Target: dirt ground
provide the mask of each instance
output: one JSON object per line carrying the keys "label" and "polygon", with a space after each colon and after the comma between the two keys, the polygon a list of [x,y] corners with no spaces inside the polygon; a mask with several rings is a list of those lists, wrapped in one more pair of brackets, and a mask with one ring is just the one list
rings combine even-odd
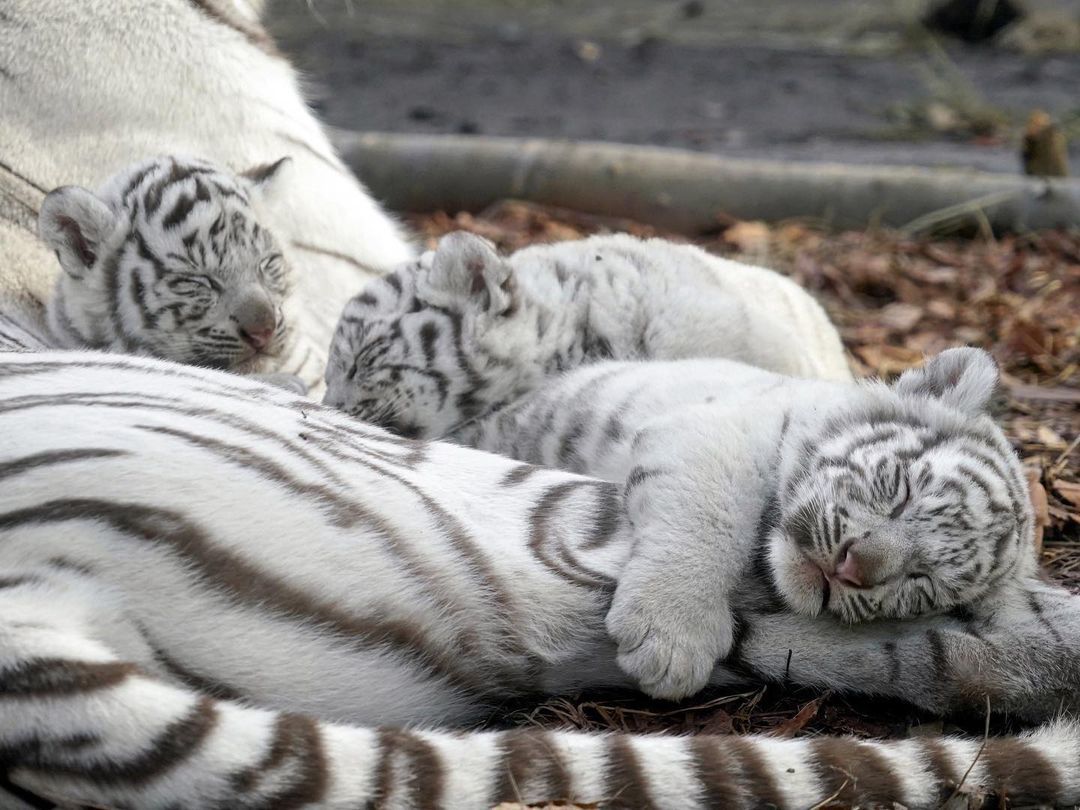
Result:
{"label": "dirt ground", "polygon": [[1046,45],[967,47],[932,38],[916,22],[925,3],[918,0],[756,0],[752,3],[729,0],[533,0],[354,0],[277,0],[271,6],[270,27],[284,50],[307,75],[313,103],[331,125],[368,130],[596,139],[681,147],[742,157],[975,167],[1002,172],[1017,172],[1017,136],[1032,108],[1046,108],[1080,138],[1080,3],[1061,0],[1032,3],[1044,18],[1065,20],[1053,30],[1077,26],[1077,43],[1058,52]]}

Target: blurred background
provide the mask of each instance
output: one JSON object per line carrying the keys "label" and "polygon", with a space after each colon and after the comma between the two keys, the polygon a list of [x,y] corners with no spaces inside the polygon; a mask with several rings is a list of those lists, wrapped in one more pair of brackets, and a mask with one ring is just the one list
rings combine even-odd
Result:
{"label": "blurred background", "polygon": [[309,97],[330,125],[360,130],[556,137],[673,146],[739,157],[966,167],[1002,172],[1020,171],[1020,147],[1032,112],[1042,110],[1073,142],[1080,142],[1080,16],[1079,0],[956,0],[946,3],[923,0],[359,0],[272,0],[268,27],[307,79]]}

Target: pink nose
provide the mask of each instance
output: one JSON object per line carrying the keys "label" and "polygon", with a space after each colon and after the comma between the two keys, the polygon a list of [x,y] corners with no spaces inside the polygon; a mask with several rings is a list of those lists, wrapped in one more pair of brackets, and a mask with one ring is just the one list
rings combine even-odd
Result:
{"label": "pink nose", "polygon": [[274,333],[274,328],[269,328],[241,329],[240,333],[243,339],[254,348],[261,349],[265,347],[270,341]]}
{"label": "pink nose", "polygon": [[856,587],[862,587],[864,583],[862,573],[860,570],[858,558],[852,549],[848,549],[843,559],[836,568],[834,574],[834,578],[849,585]]}

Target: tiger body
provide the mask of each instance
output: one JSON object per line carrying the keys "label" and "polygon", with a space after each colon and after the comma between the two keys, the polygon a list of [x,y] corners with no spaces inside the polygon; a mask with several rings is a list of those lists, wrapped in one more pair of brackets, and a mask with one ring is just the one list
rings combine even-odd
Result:
{"label": "tiger body", "polygon": [[326,402],[368,421],[427,438],[443,436],[460,423],[489,414],[545,384],[554,375],[600,360],[653,360],[710,357],[730,359],[802,378],[851,380],[838,334],[818,303],[795,283],[772,271],[720,259],[697,248],[657,239],[643,240],[620,234],[525,248],[503,259],[481,238],[460,231],[443,237],[435,251],[371,284],[344,308],[329,352]]}
{"label": "tiger body", "polygon": [[622,483],[635,538],[634,553],[622,575],[607,623],[620,648],[619,662],[649,694],[680,699],[704,686],[716,659],[727,654],[736,637],[736,614],[731,601],[740,581],[755,566],[767,568],[778,593],[790,608],[812,615],[828,610],[848,622],[947,611],[1035,573],[1034,522],[1024,472],[1005,436],[984,411],[997,385],[997,369],[986,354],[972,349],[949,350],[889,387],[873,382],[859,384],[786,378],[723,360],[591,364],[447,438],[529,462],[594,475]]}
{"label": "tiger body", "polygon": [[[36,213],[47,190],[67,183],[93,188],[137,158],[166,153],[198,155],[235,172],[290,156],[291,163],[272,205],[259,212],[261,223],[278,237],[286,259],[295,268],[296,352],[292,356],[307,384],[319,390],[332,327],[346,301],[374,276],[410,259],[414,250],[398,225],[380,209],[341,161],[301,95],[295,70],[276,50],[257,18],[259,4],[240,0],[150,0],[136,4],[113,0],[70,3],[63,0],[10,0],[0,16],[0,240],[0,307],[43,343],[51,343],[44,322],[44,304],[53,292],[58,270],[55,260],[34,234]],[[274,370],[295,373],[293,365]]]}
{"label": "tiger body", "polygon": [[[716,660],[728,654],[738,634],[732,596],[751,565],[767,566],[788,606],[811,615],[827,610],[850,622],[941,612],[980,597],[1006,580],[1027,577],[1034,569],[1033,520],[1023,471],[1005,436],[985,412],[999,381],[994,360],[979,350],[950,350],[889,388],[880,384],[857,385],[836,367],[801,365],[806,380],[718,358],[661,362],[668,355],[693,352],[695,334],[715,329],[720,338],[706,347],[718,354],[731,347],[724,322],[695,317],[694,306],[739,306],[761,335],[780,335],[774,344],[758,340],[753,347],[788,346],[795,363],[800,345],[815,346],[813,327],[769,310],[754,310],[755,297],[711,292],[704,279],[660,262],[655,277],[643,268],[610,269],[611,255],[645,257],[680,247],[617,236],[537,249],[547,262],[532,273],[501,259],[477,237],[453,233],[415,266],[376,281],[346,308],[331,348],[325,402],[405,435],[442,437],[531,463],[592,475],[624,485],[637,548],[616,592],[607,626],[620,648],[619,662],[648,694],[678,700],[704,687]],[[764,539],[758,528],[772,511],[784,529]],[[595,273],[572,269],[567,255],[595,264]],[[605,362],[606,355],[647,362]],[[770,364],[765,351],[755,357],[760,366]]]}
{"label": "tiger body", "polygon": [[[630,737],[530,730],[462,732],[508,697],[627,683],[604,627],[612,592],[631,556],[632,535],[618,485],[525,464],[454,445],[405,440],[246,378],[146,359],[89,353],[10,353],[0,359],[0,765],[19,788],[62,801],[105,807],[469,807],[566,799],[612,807],[806,807],[828,798],[934,807],[957,786],[1046,801],[1079,801],[1080,726],[1061,721],[1022,738],[980,740],[924,739],[877,743],[840,739]],[[756,677],[902,698],[934,711],[985,706],[1046,718],[1080,695],[1080,602],[1062,590],[1028,577],[973,602],[962,613],[843,626],[835,617],[797,615],[773,598],[767,579],[754,576],[740,585],[740,641],[710,679],[717,685]]]}

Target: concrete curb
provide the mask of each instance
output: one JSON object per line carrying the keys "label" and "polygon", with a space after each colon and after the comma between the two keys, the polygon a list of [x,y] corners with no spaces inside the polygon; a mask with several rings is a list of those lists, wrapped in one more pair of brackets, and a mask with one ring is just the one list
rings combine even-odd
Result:
{"label": "concrete curb", "polygon": [[922,231],[987,224],[1000,231],[1080,225],[1080,181],[1040,179],[972,171],[738,160],[674,149],[603,143],[489,137],[364,133],[337,130],[330,133],[337,149],[378,199],[397,211],[480,210],[498,199],[517,198],[604,215],[628,217],[689,234],[715,229],[721,216],[773,221],[791,218],[816,218],[841,228],[882,225]]}

